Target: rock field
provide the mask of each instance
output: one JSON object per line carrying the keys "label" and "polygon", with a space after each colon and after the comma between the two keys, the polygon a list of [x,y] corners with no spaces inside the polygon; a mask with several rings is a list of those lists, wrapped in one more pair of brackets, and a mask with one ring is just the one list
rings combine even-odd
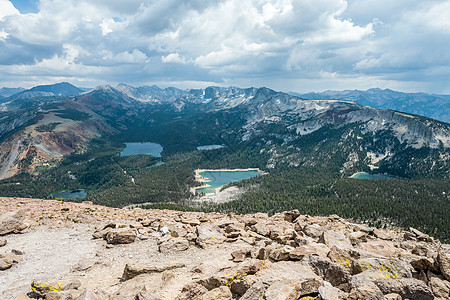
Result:
{"label": "rock field", "polygon": [[87,202],[81,204],[49,200],[13,198],[0,198],[0,299],[99,300],[117,300],[196,299],[200,300],[229,299],[253,300],[264,299],[314,299],[318,300],[351,299],[408,299],[413,300],[450,299],[450,247],[413,228],[406,230],[382,230],[351,222],[335,215],[327,217],[314,217],[300,214],[297,210],[280,213],[270,217],[263,213],[247,215],[172,211],[166,210],[121,209],[98,206]]}

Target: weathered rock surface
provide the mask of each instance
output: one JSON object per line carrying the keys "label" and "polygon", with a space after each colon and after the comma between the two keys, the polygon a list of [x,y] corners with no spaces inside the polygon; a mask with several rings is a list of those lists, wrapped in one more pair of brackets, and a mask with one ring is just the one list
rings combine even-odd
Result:
{"label": "weathered rock surface", "polygon": [[148,266],[128,265],[128,263],[125,267],[122,277],[122,280],[128,280],[142,274],[155,273],[161,273],[168,270],[185,267],[185,265],[183,264],[172,264],[164,266]]}
{"label": "weathered rock surface", "polygon": [[136,231],[133,229],[119,228],[121,229],[114,229],[109,231],[106,235],[104,239],[106,240],[108,244],[126,244],[133,243],[135,240],[137,236]]}
{"label": "weathered rock surface", "polygon": [[[262,213],[243,215],[211,213],[108,208],[86,203],[79,204],[29,199],[0,198],[0,212],[4,228],[9,228],[7,233],[14,233],[31,224],[30,228],[20,235],[10,235],[0,254],[0,278],[0,299],[16,299],[34,291],[34,296],[49,299],[95,300],[100,299],[118,300],[195,299],[201,300],[218,299],[352,299],[394,300],[401,299],[450,299],[450,247],[413,228],[406,230],[382,230],[350,222],[335,215],[327,217],[311,217],[295,211],[279,213],[271,217]],[[73,248],[79,241],[84,241],[80,247],[93,247],[94,251],[88,255],[71,260],[65,271],[54,267],[62,263],[61,257],[70,258],[72,254],[67,247],[63,256],[57,255],[61,245],[66,244]],[[52,229],[52,246],[51,254],[41,254],[36,246],[45,240],[37,239],[27,242],[26,236]],[[85,224],[85,231],[79,229],[81,224]],[[65,235],[59,235],[64,229]]]}
{"label": "weathered rock surface", "polygon": [[0,236],[12,233],[18,233],[27,228],[28,227],[24,222],[24,214],[22,211],[18,210],[19,211],[8,211],[0,215]]}

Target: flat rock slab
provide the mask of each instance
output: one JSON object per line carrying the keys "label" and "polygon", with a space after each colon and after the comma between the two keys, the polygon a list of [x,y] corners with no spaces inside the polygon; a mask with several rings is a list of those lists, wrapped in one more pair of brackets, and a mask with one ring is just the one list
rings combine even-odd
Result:
{"label": "flat rock slab", "polygon": [[54,279],[67,273],[69,269],[83,258],[94,258],[97,251],[102,249],[100,242],[93,241],[91,238],[92,231],[88,225],[74,223],[72,227],[56,228],[37,227],[19,235],[10,235],[8,238],[8,244],[1,249],[7,252],[13,249],[21,249],[24,253],[23,260],[9,269],[2,272],[0,278],[0,299],[14,299],[14,295],[29,292],[29,287],[32,280],[47,280],[50,273]]}

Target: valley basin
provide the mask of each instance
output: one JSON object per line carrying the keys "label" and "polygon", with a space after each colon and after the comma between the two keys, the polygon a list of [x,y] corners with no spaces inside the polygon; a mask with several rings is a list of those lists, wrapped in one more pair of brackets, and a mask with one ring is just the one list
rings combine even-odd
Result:
{"label": "valley basin", "polygon": [[235,182],[254,177],[267,174],[259,169],[257,168],[250,168],[246,169],[225,169],[209,170],[201,169],[195,170],[195,177],[197,181],[204,183],[202,186],[192,188],[191,192],[199,194],[202,193],[208,194],[209,193],[213,193],[219,190],[223,186],[230,183]]}
{"label": "valley basin", "polygon": [[159,144],[150,142],[143,142],[139,143],[125,143],[126,145],[125,149],[121,152],[120,156],[129,156],[139,154],[151,155],[155,157],[161,157],[161,152],[163,151],[163,147]]}

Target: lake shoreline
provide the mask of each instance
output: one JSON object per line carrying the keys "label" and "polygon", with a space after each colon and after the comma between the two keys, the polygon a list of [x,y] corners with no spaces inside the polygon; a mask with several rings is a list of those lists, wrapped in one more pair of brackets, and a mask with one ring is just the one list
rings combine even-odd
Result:
{"label": "lake shoreline", "polygon": [[[210,185],[206,183],[206,182],[210,181],[208,179],[200,175],[200,173],[205,172],[230,172],[251,171],[256,171],[261,175],[266,175],[270,173],[263,171],[258,168],[248,168],[244,169],[240,168],[242,169],[198,169],[194,170],[195,176],[195,180],[201,183],[204,183],[200,186],[190,188],[190,192],[196,195],[196,191],[199,189],[210,187]],[[216,188],[213,193],[206,193],[209,194],[216,194],[220,191],[223,186]]]}

